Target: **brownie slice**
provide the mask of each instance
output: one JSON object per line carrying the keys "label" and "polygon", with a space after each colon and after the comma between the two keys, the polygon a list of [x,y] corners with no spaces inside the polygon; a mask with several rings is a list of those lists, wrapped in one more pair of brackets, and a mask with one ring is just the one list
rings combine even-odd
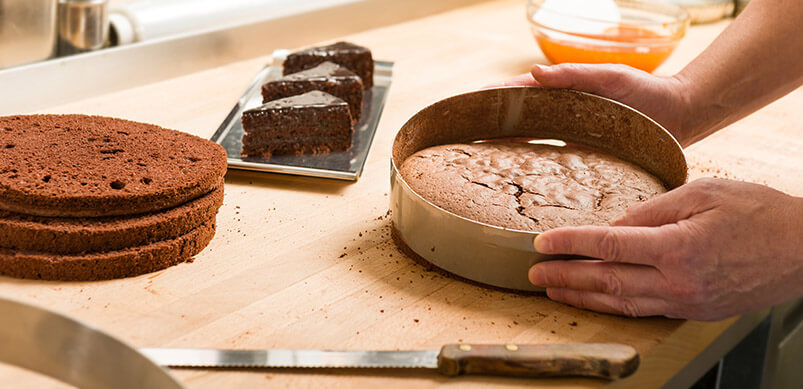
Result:
{"label": "brownie slice", "polygon": [[351,112],[352,119],[355,123],[360,120],[363,95],[363,85],[360,77],[346,68],[334,63],[327,61],[312,68],[288,75],[278,80],[267,82],[262,87],[263,103],[279,99],[293,96],[316,90],[325,92],[345,100],[349,105]]}
{"label": "brownie slice", "polygon": [[242,154],[251,157],[268,157],[275,154],[319,154],[348,149],[351,145],[352,134],[351,117],[348,103],[341,99],[321,91],[312,91],[304,94],[268,102],[256,108],[245,111],[242,117],[242,125],[245,132],[242,141],[243,145]]}
{"label": "brownie slice", "polygon": [[367,48],[347,42],[338,42],[331,45],[311,48],[290,54],[285,61],[283,73],[286,75],[294,73],[314,67],[326,61],[331,61],[347,68],[359,75],[363,82],[363,87],[367,89],[373,86],[373,82],[374,60],[373,62],[371,51]]}

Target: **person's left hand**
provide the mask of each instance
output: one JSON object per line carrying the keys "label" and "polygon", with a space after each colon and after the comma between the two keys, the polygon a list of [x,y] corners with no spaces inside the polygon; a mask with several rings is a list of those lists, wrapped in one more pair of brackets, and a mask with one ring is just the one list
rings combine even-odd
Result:
{"label": "person's left hand", "polygon": [[603,259],[599,261],[582,260],[541,262],[531,268],[529,275],[532,284],[545,287],[549,298],[585,309],[631,316],[663,316],[701,320],[717,320],[776,304],[803,295],[803,200],[761,185],[717,179],[700,179],[633,207],[610,227],[592,226],[557,228],[540,234],[534,242],[536,251],[547,254],[571,254]]}

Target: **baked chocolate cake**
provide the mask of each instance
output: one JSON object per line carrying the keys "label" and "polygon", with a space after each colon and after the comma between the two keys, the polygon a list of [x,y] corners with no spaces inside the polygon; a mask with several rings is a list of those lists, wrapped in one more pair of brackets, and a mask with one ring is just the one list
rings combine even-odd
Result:
{"label": "baked chocolate cake", "polygon": [[362,80],[364,88],[369,88],[373,86],[374,60],[373,62],[371,51],[367,48],[347,42],[338,42],[331,45],[311,48],[290,54],[283,63],[285,75],[299,72],[316,66],[326,61],[331,61],[347,68],[356,73]]}
{"label": "baked chocolate cake", "polygon": [[304,94],[268,102],[259,107],[245,111],[242,117],[242,125],[244,130],[242,155],[253,157],[268,157],[275,154],[303,154],[312,153],[317,154],[345,150],[351,146],[352,134],[351,118],[348,103],[341,99],[321,91],[312,91]]}
{"label": "baked chocolate cake", "polygon": [[213,142],[185,133],[153,125],[106,117],[79,115],[20,115],[0,117],[0,209],[23,214],[53,217],[94,217],[130,215],[157,211],[179,205],[208,193],[218,185],[227,168],[226,150]]}
{"label": "baked chocolate cake", "polygon": [[140,215],[96,218],[52,218],[19,214],[0,210],[0,248],[26,251],[65,254],[76,254],[117,250],[144,245],[176,238],[189,232],[214,217],[223,202],[223,182],[218,188],[206,195],[168,210]]}
{"label": "baked chocolate cake", "polygon": [[218,145],[198,137],[148,124],[97,116],[75,115],[31,115],[0,117],[0,270],[0,274],[14,277],[65,281],[110,279],[137,275],[157,270],[189,260],[206,246],[215,234],[215,216],[223,200],[224,175],[227,167],[225,151]]}
{"label": "baked chocolate cake", "polygon": [[435,146],[417,152],[403,162],[400,173],[413,191],[437,206],[465,218],[496,226],[518,230],[539,232],[562,226],[591,225],[607,225],[619,214],[631,206],[665,192],[665,187],[658,179],[637,166],[609,155],[582,148],[553,146],[539,144],[491,142],[487,143],[457,144]]}
{"label": "baked chocolate cake", "polygon": [[361,115],[363,95],[363,85],[359,76],[346,68],[331,62],[327,61],[312,68],[295,73],[287,75],[280,79],[266,83],[262,87],[263,102],[267,102],[297,95],[316,90],[325,92],[340,98],[348,103],[353,122],[359,121]]}
{"label": "baked chocolate cake", "polygon": [[62,254],[20,251],[0,248],[0,275],[4,275],[19,278],[68,281],[88,281],[130,277],[156,271],[181,263],[191,261],[193,256],[201,252],[215,235],[215,219],[214,217],[189,232],[176,238],[157,242],[146,245],[112,251],[68,255]]}

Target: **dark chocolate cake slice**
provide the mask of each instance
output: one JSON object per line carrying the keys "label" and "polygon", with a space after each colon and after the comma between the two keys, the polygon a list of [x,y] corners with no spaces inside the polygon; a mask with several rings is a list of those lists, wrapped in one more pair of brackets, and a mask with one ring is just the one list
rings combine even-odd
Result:
{"label": "dark chocolate cake slice", "polygon": [[242,125],[245,132],[242,141],[243,145],[242,154],[249,157],[268,157],[275,154],[318,154],[345,150],[350,148],[353,130],[349,106],[344,100],[327,93],[319,91],[312,91],[304,94],[272,101],[244,112],[242,118]]}
{"label": "dark chocolate cake slice", "polygon": [[373,62],[371,51],[367,48],[347,42],[338,42],[331,45],[311,48],[290,54],[285,61],[283,73],[286,75],[294,73],[314,67],[326,61],[331,61],[347,68],[359,75],[363,82],[363,87],[367,89],[373,86],[373,82],[374,60]]}
{"label": "dark chocolate cake slice", "polygon": [[363,95],[363,85],[360,77],[346,68],[334,63],[327,61],[312,68],[285,76],[281,79],[265,83],[262,87],[263,102],[267,102],[297,95],[316,90],[325,92],[345,100],[349,105],[351,112],[352,119],[355,123],[360,120]]}

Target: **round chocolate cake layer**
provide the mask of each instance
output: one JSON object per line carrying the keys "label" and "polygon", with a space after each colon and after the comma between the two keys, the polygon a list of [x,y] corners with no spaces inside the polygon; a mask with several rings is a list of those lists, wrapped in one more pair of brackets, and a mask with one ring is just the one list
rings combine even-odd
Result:
{"label": "round chocolate cake layer", "polygon": [[399,171],[412,190],[428,201],[450,212],[466,218],[495,226],[519,230],[539,232],[562,226],[591,225],[607,225],[619,214],[629,207],[666,191],[660,180],[635,165],[603,153],[568,146],[563,147],[540,144],[489,142],[483,143],[440,145],[428,148],[415,153],[403,162]]}
{"label": "round chocolate cake layer", "polygon": [[177,238],[117,251],[98,253],[71,255],[63,255],[0,249],[0,275],[20,278],[61,281],[83,281],[102,280],[135,276],[163,269],[187,261],[203,250],[215,234],[215,219],[214,217],[187,233]]}
{"label": "round chocolate cake layer", "polygon": [[0,209],[23,214],[53,217],[94,217],[131,215],[157,211],[182,204],[210,192],[225,174],[227,165],[225,149],[213,142],[188,134],[148,124],[97,116],[75,115],[25,115],[0,117]]}
{"label": "round chocolate cake layer", "polygon": [[102,252],[127,248],[175,238],[185,234],[214,217],[223,201],[223,182],[216,189],[201,197],[184,204],[162,211],[140,215],[97,218],[51,218],[26,215],[0,211],[0,248],[46,253],[67,254]]}

